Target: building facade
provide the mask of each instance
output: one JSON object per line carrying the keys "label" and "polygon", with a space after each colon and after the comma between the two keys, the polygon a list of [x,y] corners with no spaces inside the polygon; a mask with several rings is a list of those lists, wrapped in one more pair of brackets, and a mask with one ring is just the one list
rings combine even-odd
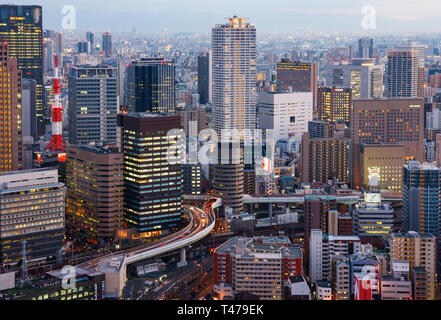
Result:
{"label": "building facade", "polygon": [[68,110],[69,122],[69,140],[71,144],[78,145],[88,144],[92,142],[117,143],[117,130],[116,117],[119,110],[119,103],[117,94],[118,80],[117,69],[106,65],[96,66],[72,66],[69,73],[69,106]]}

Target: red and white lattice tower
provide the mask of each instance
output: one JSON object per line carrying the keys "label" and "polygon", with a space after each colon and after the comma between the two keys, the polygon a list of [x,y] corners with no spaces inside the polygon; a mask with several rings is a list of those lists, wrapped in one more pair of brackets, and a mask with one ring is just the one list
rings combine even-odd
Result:
{"label": "red and white lattice tower", "polygon": [[52,138],[47,148],[49,150],[54,152],[61,151],[65,151],[65,147],[66,145],[62,137],[62,113],[61,92],[61,88],[59,76],[58,71],[58,57],[59,56],[55,55],[55,75],[53,81],[53,86],[54,100],[53,104],[51,108],[52,116]]}

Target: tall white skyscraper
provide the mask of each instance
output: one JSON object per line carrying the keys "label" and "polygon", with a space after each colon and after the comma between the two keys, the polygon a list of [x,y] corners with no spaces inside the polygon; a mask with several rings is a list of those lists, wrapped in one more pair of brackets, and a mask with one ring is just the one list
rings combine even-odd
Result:
{"label": "tall white skyscraper", "polygon": [[228,23],[216,25],[212,28],[212,52],[213,56],[212,63],[212,96],[214,120],[214,128],[219,135],[225,130],[238,129],[236,130],[253,129],[256,127],[256,30],[255,26],[248,23],[245,18],[239,18],[235,16],[228,19]]}

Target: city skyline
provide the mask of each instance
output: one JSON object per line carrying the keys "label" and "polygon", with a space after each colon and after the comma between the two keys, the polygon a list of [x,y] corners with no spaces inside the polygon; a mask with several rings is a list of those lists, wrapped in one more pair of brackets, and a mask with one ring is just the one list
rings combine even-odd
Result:
{"label": "city skyline", "polygon": [[[106,1],[101,0],[95,1],[76,0],[66,4],[53,0],[39,1],[39,4],[45,6],[44,17],[46,28],[61,30],[62,10],[63,6],[68,5],[75,7],[77,17],[76,26],[79,30],[92,29],[98,29],[102,31],[129,31],[134,27],[141,31],[159,31],[165,28],[173,32],[200,32],[200,30],[208,30],[213,25],[213,21],[224,21],[227,17],[235,14],[250,19],[252,23],[259,25],[259,29],[265,32],[289,30],[298,31],[329,32],[332,25],[332,32],[358,32],[369,33],[441,31],[438,23],[438,19],[441,3],[435,0],[415,1],[407,1],[390,0],[384,1],[374,0],[367,3],[361,0],[354,1],[344,0],[333,2],[322,0],[288,3],[282,0],[277,0],[270,3],[263,1],[258,1],[257,6],[255,1],[247,0],[238,2],[230,0],[220,3],[199,0],[179,1],[175,0],[161,1],[150,1],[132,0],[124,1],[124,5],[118,5],[106,6]],[[371,6],[375,9],[376,17],[376,29],[364,30],[361,25],[364,14],[362,12],[363,6]],[[125,19],[119,22],[117,28],[113,22],[124,13]],[[15,4],[29,4],[27,0],[19,1]],[[185,23],[192,20],[191,24]]]}

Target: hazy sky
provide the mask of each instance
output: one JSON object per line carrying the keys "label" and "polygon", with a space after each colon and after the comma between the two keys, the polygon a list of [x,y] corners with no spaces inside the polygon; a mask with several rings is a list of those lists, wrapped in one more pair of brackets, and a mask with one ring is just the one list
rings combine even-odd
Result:
{"label": "hazy sky", "polygon": [[82,29],[90,28],[104,30],[130,30],[132,26],[140,30],[148,31],[159,30],[167,27],[172,31],[190,31],[209,32],[212,24],[224,22],[223,18],[236,14],[250,19],[259,29],[267,31],[302,31],[306,30],[321,31],[352,31],[357,32],[364,31],[361,27],[362,13],[362,7],[369,4],[375,8],[377,19],[377,31],[383,32],[392,31],[429,31],[441,28],[441,0],[282,0],[145,0],[39,0],[31,1],[15,0],[14,4],[39,4],[43,6],[45,28],[61,29],[61,22],[63,15],[60,9],[65,5],[72,5],[76,8],[77,20],[77,28]]}

